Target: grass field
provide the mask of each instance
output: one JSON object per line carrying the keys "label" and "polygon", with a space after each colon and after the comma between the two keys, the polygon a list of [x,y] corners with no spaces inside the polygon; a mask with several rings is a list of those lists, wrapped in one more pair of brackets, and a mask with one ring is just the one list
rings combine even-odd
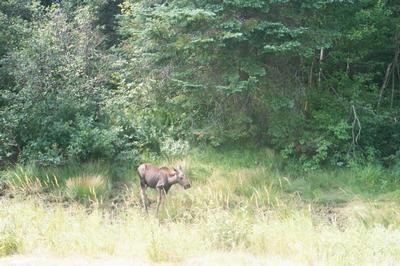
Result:
{"label": "grass field", "polygon": [[[306,173],[299,171],[288,172],[283,170],[284,161],[270,150],[234,150],[219,152],[209,149],[196,149],[180,160],[192,185],[191,189],[185,190],[177,185],[172,188],[160,210],[160,220],[155,217],[155,191],[148,192],[152,204],[149,215],[145,215],[141,206],[137,175],[134,167],[115,167],[99,162],[92,162],[84,165],[50,169],[41,169],[31,166],[16,166],[2,172],[1,179],[4,187],[0,201],[0,256],[17,254],[27,256],[77,257],[115,257],[143,263],[165,263],[189,265],[397,265],[400,261],[400,190],[396,189],[396,174],[377,166],[343,168]],[[177,160],[153,161],[157,165],[173,165]],[[383,177],[394,182],[382,182]]]}

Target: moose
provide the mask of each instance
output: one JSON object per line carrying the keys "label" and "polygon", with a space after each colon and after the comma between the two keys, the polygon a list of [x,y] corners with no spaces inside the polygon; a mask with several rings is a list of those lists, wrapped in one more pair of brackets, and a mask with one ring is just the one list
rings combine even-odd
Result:
{"label": "moose", "polygon": [[178,183],[186,189],[190,188],[191,186],[190,182],[184,174],[181,166],[179,165],[175,168],[171,169],[167,167],[163,167],[159,168],[154,166],[150,164],[142,164],[137,168],[140,179],[141,195],[144,207],[148,214],[147,203],[146,188],[149,187],[157,190],[158,194],[157,201],[157,217],[158,215],[161,202],[162,193],[164,192],[167,194],[172,185]]}

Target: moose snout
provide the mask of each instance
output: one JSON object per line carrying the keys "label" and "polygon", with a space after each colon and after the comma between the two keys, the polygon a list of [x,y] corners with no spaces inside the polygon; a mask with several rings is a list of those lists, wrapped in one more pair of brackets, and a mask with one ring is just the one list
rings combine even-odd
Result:
{"label": "moose snout", "polygon": [[187,189],[191,187],[191,185],[190,184],[186,184],[184,187],[184,189]]}

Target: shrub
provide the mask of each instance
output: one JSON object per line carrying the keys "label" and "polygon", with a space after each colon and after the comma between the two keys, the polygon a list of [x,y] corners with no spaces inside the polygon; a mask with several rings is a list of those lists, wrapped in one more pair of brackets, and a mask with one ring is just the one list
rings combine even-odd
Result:
{"label": "shrub", "polygon": [[89,8],[81,8],[69,15],[55,7],[39,11],[38,20],[29,24],[29,37],[23,40],[19,49],[11,52],[2,60],[0,65],[7,67],[15,83],[13,87],[2,91],[7,99],[5,107],[0,101],[0,132],[0,160],[14,160],[17,156],[20,162],[34,162],[41,165],[63,165],[72,161],[81,161],[97,158],[116,160],[137,158],[135,149],[132,145],[132,129],[129,125],[129,121],[117,119],[121,110],[112,109],[116,104],[112,95],[110,81],[112,57],[99,49],[103,39],[99,29],[94,26],[94,14]]}

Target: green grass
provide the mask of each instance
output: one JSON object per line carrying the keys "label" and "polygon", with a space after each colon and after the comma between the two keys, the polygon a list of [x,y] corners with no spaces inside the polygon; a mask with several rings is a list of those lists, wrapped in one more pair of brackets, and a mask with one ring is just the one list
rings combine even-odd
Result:
{"label": "green grass", "polygon": [[[34,193],[27,193],[35,183],[25,183],[19,188],[18,181],[7,193],[13,193],[14,198],[4,197],[0,200],[0,231],[8,232],[0,241],[8,252],[0,253],[4,256],[14,253],[30,254],[41,253],[59,256],[98,256],[102,255],[128,257],[145,261],[207,265],[234,264],[238,265],[261,264],[265,262],[330,265],[396,264],[400,259],[400,230],[399,193],[395,187],[380,182],[390,171],[371,165],[361,168],[343,168],[305,173],[287,172],[282,168],[282,159],[271,151],[250,149],[218,151],[198,148],[183,158],[166,161],[152,161],[160,165],[174,165],[178,162],[182,164],[188,177],[192,183],[192,189],[184,190],[178,185],[173,187],[161,207],[159,221],[155,216],[156,191],[148,190],[148,196],[152,202],[149,215],[145,215],[141,205],[138,177],[134,166],[125,166],[112,191],[106,186],[104,191],[94,193],[105,195],[101,201],[92,198],[90,205],[82,204],[81,196],[71,196],[76,200],[66,204],[62,201],[49,202],[49,196],[55,191],[60,191],[61,195],[72,195],[75,187],[103,187],[103,180],[116,180],[113,166],[94,163],[60,169],[51,169],[51,175],[59,181],[59,186],[45,185],[43,177],[49,176],[48,169],[13,168],[3,172],[2,178],[10,182],[16,177],[36,177],[46,189],[38,190]],[[81,193],[84,199],[93,189]],[[101,176],[99,180],[92,177]]]}

